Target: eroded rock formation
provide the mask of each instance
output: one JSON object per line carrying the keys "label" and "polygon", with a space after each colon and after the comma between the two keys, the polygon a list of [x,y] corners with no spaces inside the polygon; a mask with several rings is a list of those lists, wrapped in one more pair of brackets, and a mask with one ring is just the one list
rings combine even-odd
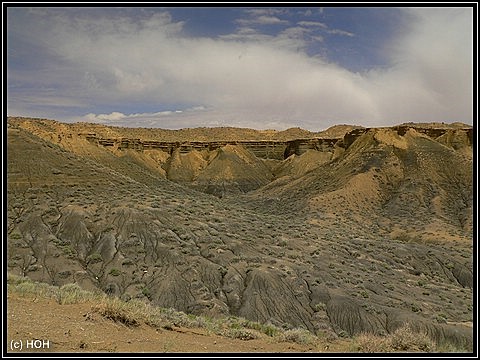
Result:
{"label": "eroded rock formation", "polygon": [[273,149],[258,140],[251,149],[248,143],[140,140],[116,140],[118,134],[102,135],[102,144],[94,131],[72,132],[68,125],[48,122],[8,122],[7,266],[9,271],[59,285],[75,282],[88,289],[98,289],[127,300],[137,298],[164,307],[172,307],[189,313],[216,316],[234,315],[287,328],[304,327],[314,332],[350,336],[363,332],[390,333],[406,322],[411,322],[441,343],[461,344],[471,348],[473,339],[468,323],[473,319],[473,254],[471,242],[473,231],[472,129],[457,127],[437,130],[413,125],[397,128],[353,130],[338,138],[324,139],[282,140],[273,144],[281,160],[266,154]]}

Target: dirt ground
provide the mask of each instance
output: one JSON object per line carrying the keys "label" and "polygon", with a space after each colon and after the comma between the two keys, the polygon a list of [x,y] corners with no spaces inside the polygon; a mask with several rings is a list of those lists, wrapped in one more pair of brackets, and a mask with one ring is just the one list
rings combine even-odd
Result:
{"label": "dirt ground", "polygon": [[[84,353],[90,352],[97,353],[169,353],[256,353],[311,352],[336,351],[331,348],[326,349],[322,346],[316,345],[304,345],[287,342],[278,342],[268,337],[259,339],[247,340],[233,339],[212,334],[205,329],[193,329],[174,327],[170,330],[156,329],[144,324],[137,327],[129,327],[104,318],[92,311],[92,303],[83,303],[68,305],[61,305],[51,299],[22,297],[15,294],[8,294],[7,303],[7,344],[9,353],[49,352]],[[48,341],[48,345],[43,346],[43,341]]]}

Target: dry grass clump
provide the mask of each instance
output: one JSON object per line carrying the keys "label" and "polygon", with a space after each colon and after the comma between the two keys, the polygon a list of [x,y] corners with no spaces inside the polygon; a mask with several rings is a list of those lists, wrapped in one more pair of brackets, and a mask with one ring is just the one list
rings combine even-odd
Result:
{"label": "dry grass clump", "polygon": [[293,329],[287,330],[280,334],[279,337],[281,341],[294,342],[300,344],[312,344],[316,339],[316,338],[312,333],[307,330],[299,328],[295,328],[297,329]]}
{"label": "dry grass clump", "polygon": [[432,352],[436,351],[436,344],[426,333],[420,332],[416,332],[412,329],[410,324],[406,323],[391,334],[384,337],[366,333],[358,336],[354,339],[354,346],[356,351],[368,353],[380,353],[403,352]]}
{"label": "dry grass clump", "polygon": [[58,288],[49,285],[45,283],[40,283],[34,282],[30,279],[26,277],[16,276],[17,275],[7,274],[7,287],[8,291],[14,291],[18,294],[22,296],[38,296],[42,297],[49,298],[53,297],[58,290]]}
{"label": "dry grass clump", "polygon": [[358,335],[355,339],[352,345],[352,352],[371,353],[382,353],[389,352],[389,346],[388,341],[386,337],[377,336],[370,333],[363,333],[365,334]]}
{"label": "dry grass clump", "polygon": [[93,307],[93,310],[101,315],[106,318],[123,324],[127,326],[140,326],[140,319],[144,317],[142,313],[142,309],[131,306],[130,304],[122,301],[115,298],[112,298],[98,304]]}
{"label": "dry grass clump", "polygon": [[81,289],[79,285],[72,283],[68,283],[70,284],[66,284],[59,288],[55,295],[55,298],[58,303],[62,305],[67,304],[72,304],[94,300],[99,300],[97,299],[105,297],[103,294],[97,294]]}
{"label": "dry grass clump", "polygon": [[60,305],[68,304],[72,304],[90,301],[97,301],[104,298],[106,294],[87,291],[82,289],[76,284],[72,283],[66,284],[60,287],[50,285],[46,283],[35,282],[26,277],[17,276],[12,274],[7,274],[7,281],[9,291],[14,291],[22,296],[37,296],[45,298],[54,298]]}
{"label": "dry grass clump", "polygon": [[435,343],[426,333],[422,332],[417,332],[413,331],[408,323],[396,330],[389,338],[391,347],[393,351],[423,352],[430,352],[435,350]]}

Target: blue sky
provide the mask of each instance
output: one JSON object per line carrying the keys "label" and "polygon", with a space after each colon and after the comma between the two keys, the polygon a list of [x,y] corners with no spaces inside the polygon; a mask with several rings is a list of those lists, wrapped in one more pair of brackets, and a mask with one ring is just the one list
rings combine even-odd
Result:
{"label": "blue sky", "polygon": [[322,130],[332,125],[345,123],[369,126],[382,126],[411,121],[435,121],[472,123],[473,29],[471,8],[321,7],[201,7],[184,8],[162,7],[99,7],[29,8],[7,7],[7,111],[9,116],[26,116],[48,118],[66,122],[85,121],[115,125],[172,128],[207,126],[229,126],[284,129],[297,126],[311,130]]}

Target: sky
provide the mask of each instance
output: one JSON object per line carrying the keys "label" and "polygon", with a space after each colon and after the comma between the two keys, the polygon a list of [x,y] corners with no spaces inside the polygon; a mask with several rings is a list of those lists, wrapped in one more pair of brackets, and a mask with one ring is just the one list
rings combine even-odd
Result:
{"label": "sky", "polygon": [[472,125],[473,113],[473,9],[468,7],[411,8],[403,7],[315,7],[311,6],[295,7],[133,7],[9,7],[3,7],[7,22],[6,66],[7,90],[6,108],[8,116],[22,116],[52,119],[65,122],[85,121],[118,126],[168,128],[228,126],[283,130],[294,126],[317,132],[336,124],[352,124],[366,126],[387,126],[408,122],[463,122]]}

